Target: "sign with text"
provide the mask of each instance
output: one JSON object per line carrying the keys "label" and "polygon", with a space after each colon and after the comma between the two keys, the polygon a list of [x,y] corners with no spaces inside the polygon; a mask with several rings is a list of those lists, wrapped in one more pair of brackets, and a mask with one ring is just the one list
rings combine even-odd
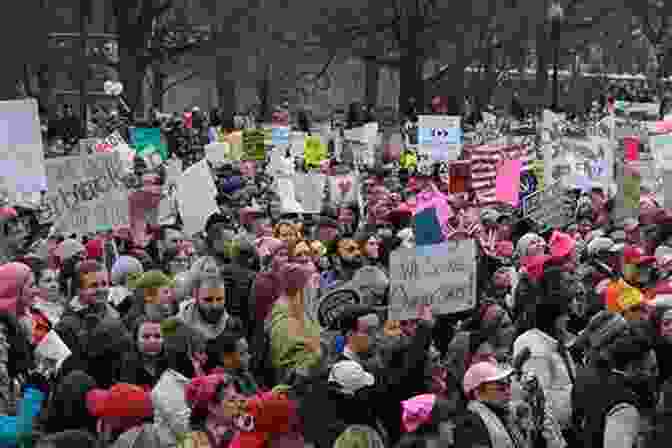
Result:
{"label": "sign with text", "polygon": [[38,214],[40,222],[53,222],[55,227],[64,231],[79,233],[95,232],[98,226],[112,226],[128,223],[129,217],[127,187],[123,178],[123,167],[117,153],[98,153],[79,157],[67,157],[48,159],[45,164],[48,183],[48,188],[41,205]]}
{"label": "sign with text", "polygon": [[432,305],[434,314],[448,314],[472,309],[476,303],[476,246],[474,240],[460,240],[458,241],[448,241],[440,244],[418,248],[404,248],[394,251],[390,256],[390,277],[391,281],[390,298],[390,318],[400,320],[413,318],[417,316],[418,305]]}
{"label": "sign with text", "polygon": [[418,144],[422,147],[424,151],[430,152],[434,161],[456,160],[460,153],[462,146],[462,138],[461,117],[457,116],[431,115],[420,115],[418,118]]}
{"label": "sign with text", "polygon": [[247,129],[243,131],[242,138],[243,151],[245,159],[252,160],[263,161],[266,157],[265,138],[266,132],[262,129]]}
{"label": "sign with text", "polygon": [[44,150],[38,112],[37,102],[33,100],[17,100],[15,101],[0,101],[0,192],[7,195],[10,204],[16,204],[23,193],[38,193],[46,189],[46,181],[44,159]]}
{"label": "sign with text", "polygon": [[523,218],[530,219],[543,225],[561,228],[570,223],[573,218],[573,208],[568,204],[568,200],[565,189],[561,182],[557,181],[543,190],[540,190],[524,198],[522,204]]}

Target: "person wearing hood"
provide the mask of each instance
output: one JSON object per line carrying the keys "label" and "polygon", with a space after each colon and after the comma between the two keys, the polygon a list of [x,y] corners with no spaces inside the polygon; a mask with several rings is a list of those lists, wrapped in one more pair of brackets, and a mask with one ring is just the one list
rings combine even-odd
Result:
{"label": "person wearing hood", "polygon": [[60,281],[62,294],[69,299],[74,296],[73,291],[74,287],[72,285],[76,280],[76,265],[85,258],[86,250],[85,246],[75,239],[69,238],[60,243],[56,249],[55,252],[61,266],[61,274]]}
{"label": "person wearing hood", "polygon": [[241,321],[244,325],[249,323],[249,314],[247,306],[254,280],[254,273],[250,268],[240,264],[241,248],[243,253],[249,254],[251,248],[242,240],[238,238],[236,234],[231,228],[228,220],[216,214],[209,218],[206,228],[207,240],[210,254],[217,262],[220,276],[227,286],[226,312]]}
{"label": "person wearing hood", "polygon": [[203,263],[200,270],[191,272],[190,285],[192,299],[183,303],[176,317],[189,327],[203,335],[207,339],[213,339],[225,331],[243,333],[244,329],[241,321],[237,318],[230,315],[226,309],[227,294],[230,293],[218,267],[216,260],[210,258],[208,262]]}
{"label": "person wearing hood", "polygon": [[195,378],[186,386],[185,393],[186,399],[191,408],[191,426],[193,430],[187,436],[188,440],[193,440],[194,445],[205,448],[227,448],[238,431],[236,421],[243,396],[232,377],[226,374],[212,374]]}
{"label": "person wearing hood", "polygon": [[112,268],[111,275],[111,279],[112,287],[110,288],[109,301],[123,316],[132,305],[132,301],[134,285],[138,278],[140,278],[144,272],[142,264],[135,258],[127,255],[123,255],[117,259]]}
{"label": "person wearing hood", "polygon": [[567,329],[570,313],[571,292],[561,267],[555,266],[545,271],[542,282],[542,291],[534,313],[534,326],[517,337],[513,345],[513,357],[516,358],[525,349],[530,349],[531,356],[522,366],[522,372],[535,374],[551,405],[553,414],[557,419],[563,430],[569,430],[571,426],[571,393],[577,369],[566,347],[571,342],[572,338]]}
{"label": "person wearing hood", "polygon": [[95,380],[83,371],[74,370],[62,378],[55,386],[53,395],[48,405],[44,427],[47,433],[54,433],[71,430],[84,430],[93,436],[97,433],[96,419],[88,410],[86,404],[86,394],[97,387]]}
{"label": "person wearing hood", "polygon": [[592,399],[586,403],[585,413],[581,427],[582,446],[599,447],[631,448],[638,445],[640,427],[643,423],[643,412],[655,406],[655,393],[658,368],[652,341],[642,333],[632,332],[619,337],[607,347],[609,358],[609,372],[603,380],[593,385],[590,392]]}
{"label": "person wearing hood", "polygon": [[[45,401],[49,394],[50,380],[46,375],[50,376],[52,372],[39,373],[33,369],[34,365],[31,350],[30,340],[26,332],[15,316],[0,310],[0,448],[14,448],[32,439],[33,423],[35,419],[39,414]],[[19,391],[19,384],[16,379],[23,375],[28,376]]]}
{"label": "person wearing hood", "polygon": [[536,302],[541,290],[541,279],[543,275],[544,266],[549,257],[546,252],[547,246],[545,240],[539,235],[535,233],[527,233],[518,240],[516,251],[520,262],[519,275],[519,280],[515,288],[513,295],[513,315],[516,320],[516,325],[519,331],[522,332],[533,327],[532,316]]}
{"label": "person wearing hood", "polygon": [[40,295],[40,290],[37,288],[35,276],[31,269],[28,265],[21,263],[7,263],[0,266],[0,311],[4,311],[16,316],[24,327],[28,334],[32,334],[32,319],[30,310],[35,300]]}
{"label": "person wearing hood", "polygon": [[262,244],[257,250],[267,268],[256,274],[252,289],[254,293],[255,315],[257,322],[263,322],[266,318],[276,300],[280,294],[280,287],[281,281],[280,272],[282,268],[289,260],[289,249],[285,241],[273,238],[264,240]]}
{"label": "person wearing hood", "polygon": [[0,200],[2,203],[0,207],[0,262],[5,263],[14,259],[20,252],[23,248],[28,237],[28,230],[24,222],[15,209],[11,207],[7,207],[7,201]]}
{"label": "person wearing hood", "polygon": [[216,338],[207,342],[206,351],[207,355],[207,359],[204,371],[209,374],[219,373],[223,373],[231,376],[236,382],[241,394],[245,396],[251,396],[257,393],[259,388],[255,379],[250,371],[251,363],[251,356],[247,340],[239,335],[228,333],[223,333]]}
{"label": "person wearing hood", "polygon": [[310,373],[319,366],[322,358],[322,351],[319,325],[306,315],[305,297],[304,292],[313,272],[304,265],[289,263],[284,266],[281,271],[282,285],[281,294],[273,306],[264,326],[270,340],[270,349],[271,363],[281,384],[285,380],[290,380],[284,384],[291,384],[291,379],[296,377],[305,378],[309,377]]}

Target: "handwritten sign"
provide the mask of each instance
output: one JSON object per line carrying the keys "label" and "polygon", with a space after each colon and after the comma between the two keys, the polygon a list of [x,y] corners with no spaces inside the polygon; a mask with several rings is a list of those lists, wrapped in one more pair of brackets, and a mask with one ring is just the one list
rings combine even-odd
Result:
{"label": "handwritten sign", "polygon": [[418,305],[432,305],[434,313],[441,314],[453,313],[468,310],[476,305],[476,248],[474,240],[461,240],[459,241],[449,241],[436,245],[423,247],[421,251],[416,248],[404,248],[394,251],[390,257],[390,277],[391,281],[390,298],[390,319],[402,320],[416,317]]}
{"label": "handwritten sign", "polygon": [[95,232],[98,226],[108,226],[128,223],[128,186],[123,176],[123,166],[117,153],[97,153],[78,157],[67,157],[48,159],[45,164],[48,182],[48,189],[38,211],[38,218],[41,223],[52,222],[57,228],[80,233]]}
{"label": "handwritten sign", "polygon": [[565,190],[561,182],[557,181],[543,190],[540,190],[524,198],[522,204],[523,214],[523,218],[530,219],[543,225],[556,227],[560,228],[566,226],[573,218],[573,208],[568,204]]}
{"label": "handwritten sign", "polygon": [[243,131],[242,140],[244,156],[247,160],[252,160],[263,161],[266,157],[265,138],[266,134],[264,130],[260,129],[247,129]]}
{"label": "handwritten sign", "polygon": [[5,192],[8,196],[10,204],[15,204],[23,193],[38,193],[46,189],[46,181],[44,161],[44,150],[38,113],[37,102],[33,100],[21,100],[17,101],[0,101],[0,191]]}

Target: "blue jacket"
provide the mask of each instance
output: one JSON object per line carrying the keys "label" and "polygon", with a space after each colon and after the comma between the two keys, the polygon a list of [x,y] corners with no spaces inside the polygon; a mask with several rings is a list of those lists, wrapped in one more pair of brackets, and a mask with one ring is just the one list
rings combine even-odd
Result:
{"label": "blue jacket", "polygon": [[18,446],[18,434],[27,435],[32,434],[34,418],[38,415],[45,399],[45,394],[32,386],[28,386],[25,391],[23,397],[18,404],[17,409],[17,416],[8,416],[4,415],[0,416],[0,448],[14,448]]}

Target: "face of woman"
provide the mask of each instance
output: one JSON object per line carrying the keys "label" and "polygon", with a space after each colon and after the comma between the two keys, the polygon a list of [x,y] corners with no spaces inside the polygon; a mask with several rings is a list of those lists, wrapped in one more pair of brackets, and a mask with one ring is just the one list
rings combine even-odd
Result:
{"label": "face of woman", "polygon": [[39,297],[41,291],[36,284],[35,275],[31,272],[28,278],[24,284],[21,291],[20,301],[23,306],[28,307],[32,306],[33,303],[36,298]]}
{"label": "face of woman", "polygon": [[289,244],[293,244],[298,238],[297,232],[295,228],[289,225],[283,224],[278,227],[277,232],[277,238],[281,240],[285,241]]}
{"label": "face of woman", "polygon": [[235,418],[239,416],[240,402],[244,397],[236,391],[234,384],[230,384],[225,387],[222,393],[222,398],[220,402],[209,406],[209,412],[211,417],[218,423],[222,425],[228,425],[232,424]]}
{"label": "face of woman", "polygon": [[365,251],[367,256],[372,259],[378,259],[379,257],[379,253],[380,243],[378,239],[376,238],[369,238],[369,239],[366,243],[365,247]]}
{"label": "face of woman", "polygon": [[149,290],[150,293],[145,297],[145,312],[147,316],[154,320],[167,318],[174,314],[175,310],[175,302],[173,288],[169,287],[162,287],[154,291]]}
{"label": "face of woman", "polygon": [[511,378],[506,378],[498,381],[485,383],[480,386],[478,390],[478,399],[486,403],[502,408],[506,407],[510,403],[512,395],[511,390]]}
{"label": "face of woman", "polygon": [[295,246],[292,256],[292,262],[301,264],[305,264],[312,263],[312,251],[308,244],[303,241]]}
{"label": "face of woman", "polygon": [[109,279],[108,274],[105,270],[100,272],[81,274],[79,297],[82,304],[92,305],[98,301],[103,301],[107,299],[107,296],[109,284]]}
{"label": "face of woman", "polygon": [[151,356],[155,356],[161,353],[163,341],[160,325],[158,322],[145,322],[140,327],[138,334],[138,338],[137,342],[139,351],[143,354]]}

